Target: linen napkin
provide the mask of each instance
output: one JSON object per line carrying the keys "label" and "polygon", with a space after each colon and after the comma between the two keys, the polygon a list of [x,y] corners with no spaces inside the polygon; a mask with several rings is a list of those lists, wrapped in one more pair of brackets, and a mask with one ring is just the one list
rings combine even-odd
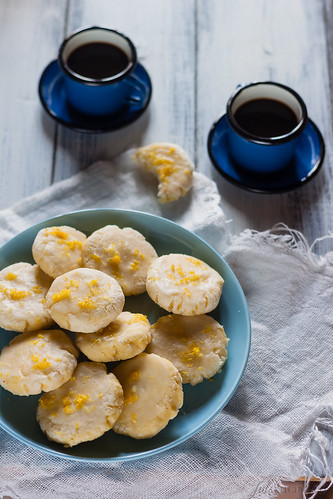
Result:
{"label": "linen napkin", "polygon": [[255,499],[274,498],[282,489],[284,480],[295,480],[301,476],[321,476],[319,487],[325,487],[325,480],[333,475],[333,374],[332,370],[333,348],[333,252],[318,258],[301,235],[283,226],[261,233],[248,230],[234,238],[230,237],[228,227],[232,222],[227,222],[223,213],[220,197],[214,182],[195,172],[193,191],[184,198],[170,205],[159,205],[156,198],[156,184],[150,176],[134,169],[127,154],[112,162],[99,162],[70,179],[60,182],[0,213],[1,244],[20,231],[45,218],[80,209],[95,208],[127,208],[149,212],[169,218],[201,236],[226,258],[241,283],[247,298],[252,319],[252,345],[248,364],[238,388],[228,405],[200,432],[179,446],[157,456],[127,463],[101,464],[82,464],[50,456],[26,446],[0,430],[0,494],[14,498],[30,499],[43,498],[47,499],[136,498],[182,498]]}

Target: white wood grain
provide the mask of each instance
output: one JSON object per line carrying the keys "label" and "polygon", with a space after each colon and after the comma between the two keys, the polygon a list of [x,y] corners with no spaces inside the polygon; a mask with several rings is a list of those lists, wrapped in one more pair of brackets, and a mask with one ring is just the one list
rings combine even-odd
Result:
{"label": "white wood grain", "polygon": [[0,4],[0,65],[1,69],[0,88],[0,152],[1,156],[0,173],[0,208],[7,207],[20,199],[49,185],[52,173],[52,164],[54,133],[55,125],[45,120],[37,95],[37,89],[40,73],[52,56],[55,48],[63,37],[64,28],[63,26],[64,12],[66,4],[65,0],[32,0],[28,2],[21,0],[3,0]]}
{"label": "white wood grain", "polygon": [[[303,232],[310,241],[333,230],[332,105],[333,57],[333,6],[330,0],[143,0],[28,0],[0,0],[0,65],[2,72],[0,83],[0,208],[6,207],[25,196],[35,192],[55,181],[68,177],[97,160],[111,158],[123,150],[156,141],[173,141],[184,147],[195,160],[197,169],[216,180],[222,196],[222,204],[235,234],[246,227],[263,230],[281,221]],[[322,170],[314,180],[301,188],[290,193],[268,196],[246,192],[225,181],[214,169],[208,157],[206,144],[210,125],[224,112],[227,98],[240,81],[272,79],[292,86],[302,95],[308,107],[309,114],[322,131],[326,144],[326,157]],[[74,132],[55,124],[42,109],[37,94],[38,80],[43,69],[49,61],[55,58],[64,35],[77,28],[93,24],[109,26],[128,34],[136,44],[140,61],[145,65],[153,81],[153,97],[148,111],[135,123],[115,133],[91,136]]]}

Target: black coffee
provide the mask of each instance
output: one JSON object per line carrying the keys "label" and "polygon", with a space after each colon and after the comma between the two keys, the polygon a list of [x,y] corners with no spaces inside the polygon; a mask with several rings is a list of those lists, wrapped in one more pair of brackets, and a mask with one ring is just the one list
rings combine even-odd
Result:
{"label": "black coffee", "polygon": [[298,124],[298,120],[294,112],[286,105],[279,101],[271,99],[262,98],[252,100],[245,103],[239,107],[234,116],[235,119],[241,128],[245,131],[251,134],[259,137],[268,138],[276,137],[290,133]]}
{"label": "black coffee", "polygon": [[119,48],[113,44],[100,42],[91,42],[83,45],[74,50],[69,56],[67,62],[67,66],[74,72],[79,75],[93,79],[104,79],[119,74],[127,68],[129,61],[125,53]]}

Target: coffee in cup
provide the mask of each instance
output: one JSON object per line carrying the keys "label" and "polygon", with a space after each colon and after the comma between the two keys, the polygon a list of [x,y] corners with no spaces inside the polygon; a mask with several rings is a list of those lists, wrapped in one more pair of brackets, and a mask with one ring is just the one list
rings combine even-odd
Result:
{"label": "coffee in cup", "polygon": [[286,166],[292,160],[298,138],[306,126],[307,120],[307,109],[301,97],[292,89],[282,84],[267,81],[238,86],[227,103],[228,139],[231,157],[236,164],[253,172],[268,173],[274,172]]}
{"label": "coffee in cup", "polygon": [[118,111],[123,107],[131,90],[129,79],[137,61],[136,47],[128,37],[115,30],[94,26],[76,31],[66,38],[59,49],[59,64],[65,79],[66,96],[69,103],[75,110],[85,114],[98,116],[109,115]]}

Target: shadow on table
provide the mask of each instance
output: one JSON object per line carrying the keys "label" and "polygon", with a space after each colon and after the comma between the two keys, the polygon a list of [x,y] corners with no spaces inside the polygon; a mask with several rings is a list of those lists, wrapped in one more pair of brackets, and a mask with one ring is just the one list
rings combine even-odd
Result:
{"label": "shadow on table", "polygon": [[[240,215],[231,222],[238,225],[233,232],[238,233],[245,228],[255,229],[260,231],[267,230],[277,224],[282,222],[292,229],[303,230],[304,235],[310,243],[317,237],[324,236],[320,232],[320,228],[319,224],[314,224],[313,219],[316,211],[312,209],[320,198],[325,187],[325,174],[324,167],[312,181],[292,191],[281,193],[267,194],[251,192],[236,186],[232,184],[223,178],[216,172],[212,170],[213,178],[217,184],[222,200],[222,207],[228,219],[232,219],[235,212]],[[317,226],[318,234],[307,233],[306,228]],[[229,205],[231,214],[227,212]]]}
{"label": "shadow on table", "polygon": [[53,177],[52,181],[57,181],[72,176],[96,161],[101,160],[110,159],[131,148],[137,147],[148,126],[150,117],[150,109],[148,108],[136,121],[118,130],[112,132],[98,133],[85,133],[72,130],[54,122],[46,113],[41,110],[41,116],[42,126],[45,134],[51,143],[53,143]]}

